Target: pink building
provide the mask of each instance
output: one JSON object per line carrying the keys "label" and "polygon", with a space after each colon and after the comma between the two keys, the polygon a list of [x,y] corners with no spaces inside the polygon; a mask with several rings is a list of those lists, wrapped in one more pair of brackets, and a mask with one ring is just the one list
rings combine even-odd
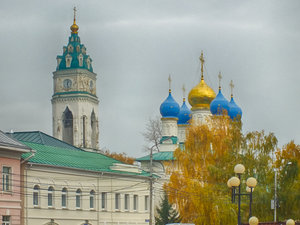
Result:
{"label": "pink building", "polygon": [[23,178],[22,163],[26,162],[20,158],[23,153],[28,153],[29,158],[31,154],[31,149],[19,142],[11,138],[7,135],[0,131],[0,171],[1,175],[0,186],[0,224],[5,225],[19,225],[23,224],[22,220],[23,216],[22,217],[23,187]]}

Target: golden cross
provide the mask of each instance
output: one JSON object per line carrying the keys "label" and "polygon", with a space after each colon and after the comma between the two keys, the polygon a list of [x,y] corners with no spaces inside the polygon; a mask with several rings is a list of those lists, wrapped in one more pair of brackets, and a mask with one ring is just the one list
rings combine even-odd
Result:
{"label": "golden cross", "polygon": [[205,60],[204,61],[203,51],[201,51],[201,56],[199,57],[201,64],[201,80],[205,79],[204,78],[203,73],[203,67]]}
{"label": "golden cross", "polygon": [[171,81],[171,76],[170,73],[168,78],[169,84],[169,91],[171,91],[171,83],[172,79]]}
{"label": "golden cross", "polygon": [[231,89],[231,97],[233,97],[233,91],[234,85],[232,79],[229,85]]}
{"label": "golden cross", "polygon": [[75,6],[74,5],[73,11],[74,9],[74,25],[76,21],[76,12],[77,10]]}
{"label": "golden cross", "polygon": [[222,76],[220,71],[218,76],[219,80],[219,89],[221,89],[221,82]]}

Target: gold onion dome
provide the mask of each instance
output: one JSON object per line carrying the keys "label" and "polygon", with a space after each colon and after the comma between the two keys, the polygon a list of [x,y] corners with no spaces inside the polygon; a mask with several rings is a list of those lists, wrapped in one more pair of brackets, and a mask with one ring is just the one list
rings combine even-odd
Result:
{"label": "gold onion dome", "polygon": [[192,107],[191,110],[204,109],[210,109],[210,104],[216,96],[216,94],[212,88],[208,86],[204,80],[203,73],[203,66],[204,62],[203,53],[202,51],[200,58],[201,64],[201,80],[199,84],[198,84],[189,92],[188,99],[189,102]]}
{"label": "gold onion dome", "polygon": [[70,28],[73,34],[77,34],[78,32],[79,27],[76,23],[76,7],[74,7],[73,11],[74,9],[74,19],[73,23]]}

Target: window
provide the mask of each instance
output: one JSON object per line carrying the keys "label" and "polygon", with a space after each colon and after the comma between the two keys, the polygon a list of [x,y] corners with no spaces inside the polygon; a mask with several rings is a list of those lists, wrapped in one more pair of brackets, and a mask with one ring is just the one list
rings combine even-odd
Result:
{"label": "window", "polygon": [[2,225],[10,225],[11,224],[10,221],[10,216],[2,216]]}
{"label": "window", "polygon": [[121,194],[117,193],[115,195],[115,208],[116,210],[120,210],[120,195]]}
{"label": "window", "polygon": [[130,202],[129,198],[129,194],[125,194],[124,199],[124,209],[128,211],[129,210]]}
{"label": "window", "polygon": [[81,190],[79,189],[77,189],[76,194],[76,208],[81,208]]}
{"label": "window", "polygon": [[62,190],[61,201],[62,208],[66,208],[67,206],[67,188],[63,188]]}
{"label": "window", "polygon": [[148,208],[149,204],[149,196],[145,196],[145,211],[148,211],[149,207]]}
{"label": "window", "polygon": [[94,209],[94,205],[95,191],[93,190],[91,191],[90,192],[90,208],[93,209]]}
{"label": "window", "polygon": [[133,208],[136,212],[138,209],[138,195],[134,195],[133,198]]}
{"label": "window", "polygon": [[48,207],[53,207],[53,199],[54,189],[51,185],[48,189]]}
{"label": "window", "polygon": [[3,167],[2,170],[2,183],[3,185],[2,190],[5,191],[11,191],[11,167]]}
{"label": "window", "polygon": [[101,197],[101,207],[102,209],[106,209],[107,207],[107,193],[106,192],[102,192]]}
{"label": "window", "polygon": [[40,187],[37,185],[35,185],[33,191],[33,205],[35,206],[39,206],[39,195]]}

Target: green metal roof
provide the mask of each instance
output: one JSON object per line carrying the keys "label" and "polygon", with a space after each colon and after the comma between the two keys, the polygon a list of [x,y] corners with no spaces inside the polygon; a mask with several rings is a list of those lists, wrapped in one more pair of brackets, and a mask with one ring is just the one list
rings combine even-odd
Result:
{"label": "green metal roof", "polygon": [[38,131],[32,131],[28,132],[22,132],[6,133],[10,136],[11,136],[19,141],[24,142],[32,143],[41,144],[49,146],[58,147],[62,148],[75,150],[79,151],[83,151],[83,150],[67,143],[48,135],[42,132]]}
{"label": "green metal roof", "polygon": [[[154,153],[153,156],[153,161],[171,161],[175,159],[173,155],[174,152],[172,151],[168,151],[166,152],[162,152]],[[136,161],[150,161],[150,155],[145,156],[140,158],[137,158]]]}
{"label": "green metal roof", "polygon": [[[81,149],[68,144],[50,136],[44,133],[36,131],[38,132],[20,132],[14,133],[14,137],[25,145],[36,151],[35,152],[35,155],[29,159],[29,163],[41,164],[54,166],[71,168],[91,171],[100,172],[109,172],[118,174],[122,174],[144,176],[149,176],[149,173],[143,171],[140,173],[129,172],[109,169],[115,163],[124,164],[124,163],[100,153],[88,152]],[[31,155],[31,153],[25,153],[21,155],[24,159]]]}

